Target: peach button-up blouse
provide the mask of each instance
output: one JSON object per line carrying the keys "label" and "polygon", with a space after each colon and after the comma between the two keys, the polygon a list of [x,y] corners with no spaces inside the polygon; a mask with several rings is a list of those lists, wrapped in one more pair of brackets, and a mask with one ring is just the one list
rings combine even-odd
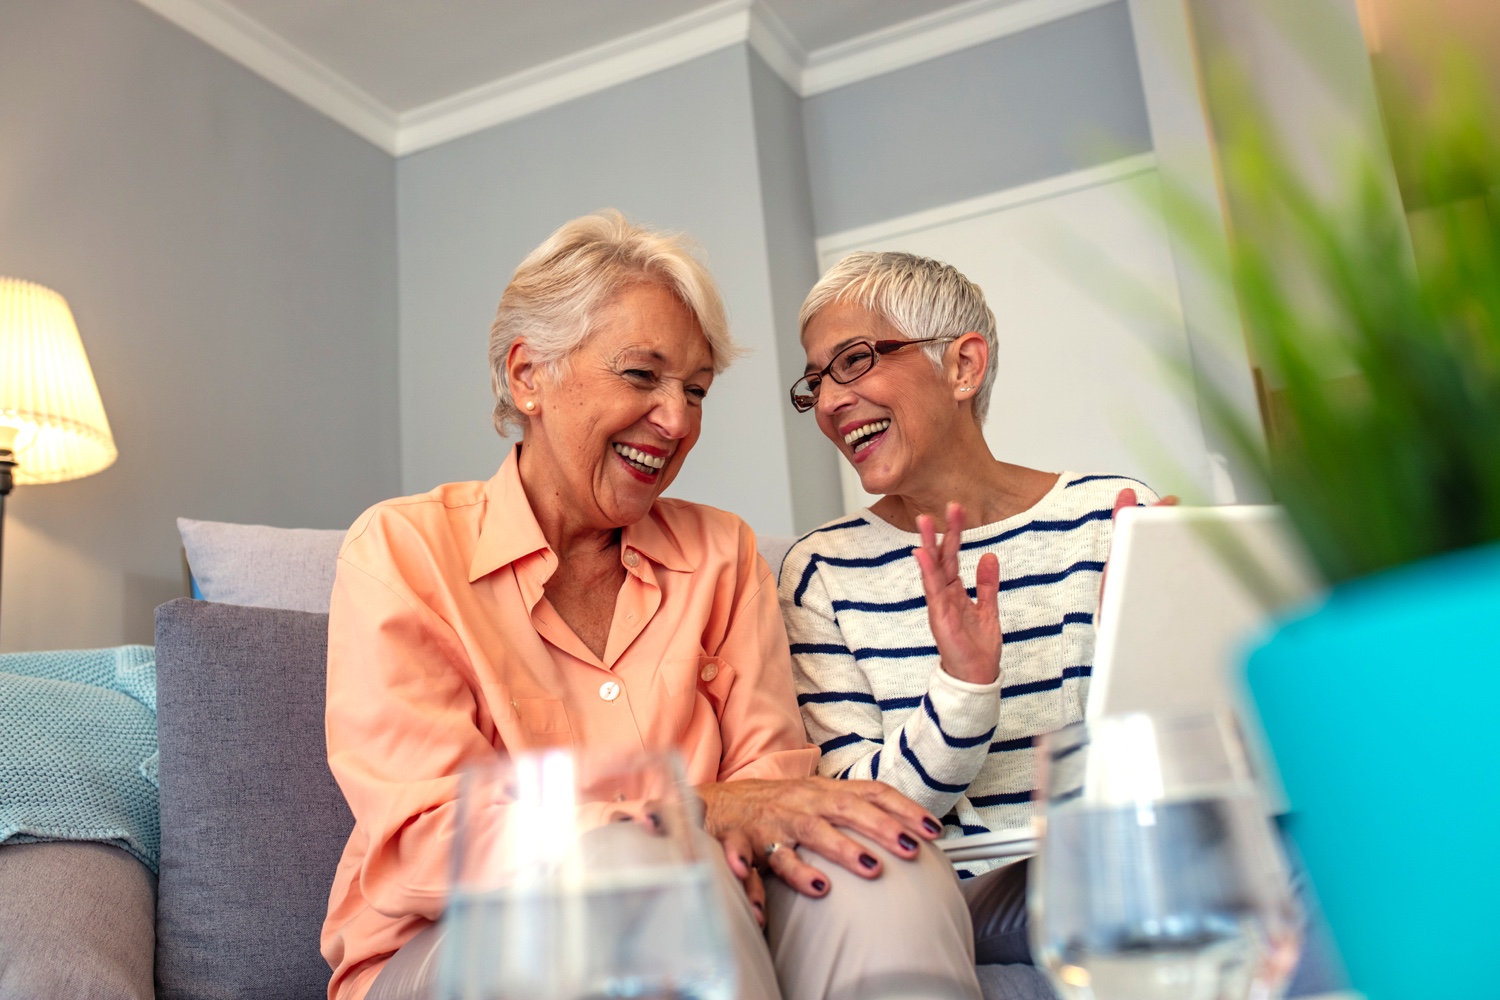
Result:
{"label": "peach button-up blouse", "polygon": [[328,991],[332,1000],[360,1000],[391,953],[443,913],[449,848],[460,771],[506,750],[574,745],[680,749],[691,785],[744,778],[797,778],[813,774],[819,752],[807,744],[794,693],[788,648],[772,576],[741,519],[711,507],[661,498],[645,519],[622,530],[620,551],[626,577],[618,596],[603,658],[595,656],[553,610],[542,589],[558,565],[523,492],[514,449],[492,480],[443,485],[429,493],[380,503],[354,523],[341,549],[330,614],[326,724],[330,766],[356,821],[337,870],[322,935],[322,952],[334,970]]}

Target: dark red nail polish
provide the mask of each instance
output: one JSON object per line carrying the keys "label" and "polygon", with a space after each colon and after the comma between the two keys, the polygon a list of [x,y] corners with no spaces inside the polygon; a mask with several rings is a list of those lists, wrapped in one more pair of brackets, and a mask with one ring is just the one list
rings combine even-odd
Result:
{"label": "dark red nail polish", "polygon": [[814,879],[811,884],[814,890],[819,893],[826,891],[827,887],[827,883],[821,879]]}
{"label": "dark red nail polish", "polygon": [[904,832],[898,835],[898,843],[904,848],[908,850],[915,850],[918,846],[917,842],[910,836]]}
{"label": "dark red nail polish", "polygon": [[937,822],[930,818],[924,818],[922,822],[925,829],[934,834],[938,834],[942,832],[942,828]]}
{"label": "dark red nail polish", "polygon": [[867,869],[874,869],[878,863],[874,857],[868,854],[861,854],[859,858],[860,863]]}

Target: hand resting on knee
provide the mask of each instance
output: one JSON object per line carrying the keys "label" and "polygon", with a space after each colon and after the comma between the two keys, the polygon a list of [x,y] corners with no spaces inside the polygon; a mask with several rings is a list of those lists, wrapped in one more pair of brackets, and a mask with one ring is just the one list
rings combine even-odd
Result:
{"label": "hand resting on knee", "polygon": [[830,890],[824,874],[798,857],[795,848],[804,847],[864,878],[877,878],[881,871],[881,860],[838,828],[857,831],[904,860],[916,859],[922,841],[936,840],[943,830],[940,823],[925,809],[884,783],[811,777],[797,780],[740,780],[698,787],[705,805],[705,826],[722,845],[730,868],[741,881],[753,904],[764,902],[764,893],[757,866],[764,866],[802,894],[818,898]]}

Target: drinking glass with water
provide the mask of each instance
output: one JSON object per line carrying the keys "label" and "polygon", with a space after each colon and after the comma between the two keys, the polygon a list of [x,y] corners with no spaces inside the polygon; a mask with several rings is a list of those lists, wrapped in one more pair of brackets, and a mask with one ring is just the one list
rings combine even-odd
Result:
{"label": "drinking glass with water", "polygon": [[1041,749],[1042,837],[1030,893],[1033,950],[1063,997],[1073,1000],[1266,1000],[1280,996],[1294,967],[1300,946],[1300,920],[1289,886],[1284,863],[1231,718],[1216,715],[1158,716],[1135,714],[1073,726],[1044,738]]}
{"label": "drinking glass with water", "polygon": [[452,890],[446,916],[436,996],[443,1000],[591,1000],[595,998],[639,998],[643,1000],[732,1000],[735,975],[697,810],[674,754],[556,750],[512,756],[464,777],[456,823]]}

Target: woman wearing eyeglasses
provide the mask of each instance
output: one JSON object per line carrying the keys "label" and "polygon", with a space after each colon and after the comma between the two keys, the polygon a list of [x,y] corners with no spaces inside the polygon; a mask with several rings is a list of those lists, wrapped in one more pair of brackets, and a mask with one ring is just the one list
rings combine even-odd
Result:
{"label": "woman wearing eyeglasses", "polygon": [[[800,314],[807,373],[790,390],[795,409],[810,414],[878,500],[871,507],[818,528],[793,546],[780,569],[779,596],[790,639],[799,700],[809,738],[821,747],[820,775],[887,782],[942,819],[947,837],[1024,827],[1030,823],[1035,739],[1083,718],[1094,645],[1094,620],[1115,509],[1158,499],[1146,485],[1125,477],[1042,471],[1001,461],[992,454],[982,432],[998,359],[994,317],[979,288],[948,264],[902,253],[857,253],[845,258],[812,289]],[[1025,864],[964,863],[958,873],[973,921],[979,963],[1030,962],[1024,919]]]}

